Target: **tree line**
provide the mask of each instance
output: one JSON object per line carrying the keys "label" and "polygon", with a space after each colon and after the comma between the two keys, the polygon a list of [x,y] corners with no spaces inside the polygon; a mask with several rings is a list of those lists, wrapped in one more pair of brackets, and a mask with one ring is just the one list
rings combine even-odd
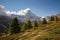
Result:
{"label": "tree line", "polygon": [[[16,16],[15,19],[14,17],[9,27],[9,30],[10,34],[14,34],[19,33],[22,31],[28,30],[29,29],[39,27],[39,23],[36,19],[33,25],[32,24],[30,20],[29,20],[25,23],[23,23],[25,24],[21,27],[17,18]],[[57,21],[55,22],[59,21],[59,18],[56,16],[51,16],[49,20],[50,21]],[[44,24],[47,24],[49,22],[45,19],[47,18],[43,18],[42,22],[40,23]]]}

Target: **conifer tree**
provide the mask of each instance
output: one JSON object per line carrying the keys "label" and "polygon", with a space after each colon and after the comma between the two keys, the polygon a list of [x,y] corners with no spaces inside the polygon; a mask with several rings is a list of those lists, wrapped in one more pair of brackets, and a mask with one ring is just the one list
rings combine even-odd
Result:
{"label": "conifer tree", "polygon": [[53,16],[51,16],[50,19],[50,21],[55,21],[55,17]]}
{"label": "conifer tree", "polygon": [[47,24],[47,22],[45,18],[43,18],[42,24]]}
{"label": "conifer tree", "polygon": [[31,21],[29,19],[26,24],[27,24],[27,29],[31,29],[32,27]]}
{"label": "conifer tree", "polygon": [[22,32],[23,31],[27,30],[27,24],[26,23],[22,26],[21,30],[22,28]]}
{"label": "conifer tree", "polygon": [[28,29],[31,29],[32,27],[31,21],[29,19],[22,27],[22,31],[24,31]]}
{"label": "conifer tree", "polygon": [[35,19],[34,26],[34,27],[38,27],[38,23]]}
{"label": "conifer tree", "polygon": [[20,28],[18,23],[18,19],[15,17],[12,21],[10,25],[10,33],[12,34],[19,33],[20,32]]}

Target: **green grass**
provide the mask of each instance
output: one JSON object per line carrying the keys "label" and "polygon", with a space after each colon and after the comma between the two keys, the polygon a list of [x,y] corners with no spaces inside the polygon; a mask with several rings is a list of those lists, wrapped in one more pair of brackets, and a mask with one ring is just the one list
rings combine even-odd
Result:
{"label": "green grass", "polygon": [[[52,22],[48,24],[44,25],[43,24],[40,24],[40,27],[37,28],[35,29],[33,29],[33,28],[29,30],[28,30],[25,33],[14,34],[14,35],[6,36],[6,37],[2,37],[0,36],[0,40],[18,40],[18,39],[21,39],[21,40],[32,40],[32,38],[34,38],[35,36],[39,35],[38,33],[43,30],[44,31],[44,35],[43,36],[39,36],[33,40],[60,40],[60,22],[57,22],[57,23],[53,23]],[[26,35],[25,33],[27,33]],[[33,33],[33,34],[32,33]],[[24,34],[25,34],[25,35]],[[23,35],[23,36],[22,36]]]}

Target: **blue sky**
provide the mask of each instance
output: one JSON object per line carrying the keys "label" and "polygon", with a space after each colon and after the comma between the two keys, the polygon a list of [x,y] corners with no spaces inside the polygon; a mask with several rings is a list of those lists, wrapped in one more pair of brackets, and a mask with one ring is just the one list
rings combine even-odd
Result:
{"label": "blue sky", "polygon": [[28,8],[30,8],[32,12],[36,14],[38,16],[48,16],[53,15],[59,13],[60,13],[60,0],[0,0],[0,5],[4,5],[6,10],[15,11],[22,10]]}

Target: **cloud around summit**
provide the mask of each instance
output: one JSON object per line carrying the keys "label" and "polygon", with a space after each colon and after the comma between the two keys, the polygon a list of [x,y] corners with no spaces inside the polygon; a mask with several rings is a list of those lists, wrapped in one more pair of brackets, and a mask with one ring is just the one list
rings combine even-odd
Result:
{"label": "cloud around summit", "polygon": [[2,5],[0,5],[0,15],[6,15],[6,12],[4,8],[6,7]]}
{"label": "cloud around summit", "polygon": [[26,15],[26,14],[31,12],[31,10],[32,9],[28,8],[21,10],[16,11],[18,12],[14,11],[9,11],[5,10],[5,6],[1,5],[0,6],[0,13],[4,13],[4,12],[8,15],[12,14],[17,15]]}

